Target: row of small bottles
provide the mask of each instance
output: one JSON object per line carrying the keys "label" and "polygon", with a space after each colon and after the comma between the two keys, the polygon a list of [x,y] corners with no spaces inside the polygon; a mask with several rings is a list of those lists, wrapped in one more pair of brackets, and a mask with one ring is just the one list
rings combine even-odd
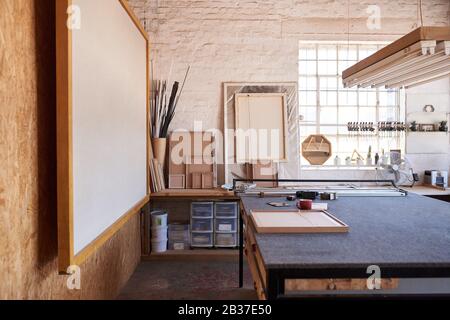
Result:
{"label": "row of small bottles", "polygon": [[[385,153],[383,149],[380,157],[379,153],[375,153],[375,155],[372,159],[372,148],[373,147],[369,146],[369,150],[367,156],[364,158],[358,151],[354,150],[353,154],[345,159],[345,165],[349,166],[355,164],[359,166],[367,165],[368,166],[378,165],[383,163],[388,164],[392,156],[388,153]],[[337,154],[334,160],[334,166],[341,166],[342,164],[341,158]]]}

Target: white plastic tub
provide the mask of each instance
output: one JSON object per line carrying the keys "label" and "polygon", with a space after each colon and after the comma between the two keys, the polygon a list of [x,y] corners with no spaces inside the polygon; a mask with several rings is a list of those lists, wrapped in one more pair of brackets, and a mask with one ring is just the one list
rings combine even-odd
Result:
{"label": "white plastic tub", "polygon": [[153,239],[151,240],[152,248],[152,252],[156,253],[160,253],[168,251],[167,250],[167,238],[165,239]]}
{"label": "white plastic tub", "polygon": [[168,238],[168,227],[166,226],[162,226],[158,227],[152,227],[151,229],[151,233],[152,239],[157,240],[163,240]]}
{"label": "white plastic tub", "polygon": [[168,223],[168,216],[167,212],[159,210],[157,211],[155,211],[151,212],[152,226],[152,227],[156,227],[161,226],[166,227]]}

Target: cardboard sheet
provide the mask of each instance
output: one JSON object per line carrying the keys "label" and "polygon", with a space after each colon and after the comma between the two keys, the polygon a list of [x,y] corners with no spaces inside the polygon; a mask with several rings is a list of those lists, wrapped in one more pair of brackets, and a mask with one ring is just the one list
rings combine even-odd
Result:
{"label": "cardboard sheet", "polygon": [[346,224],[335,217],[327,211],[313,211],[288,210],[284,211],[251,211],[251,217],[258,233],[343,233],[348,232],[349,228]]}

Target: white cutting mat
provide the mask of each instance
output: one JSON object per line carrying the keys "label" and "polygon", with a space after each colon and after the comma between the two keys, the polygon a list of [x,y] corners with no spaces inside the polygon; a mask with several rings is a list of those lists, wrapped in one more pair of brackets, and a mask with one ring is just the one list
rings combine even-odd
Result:
{"label": "white cutting mat", "polygon": [[343,233],[348,232],[349,228],[346,224],[335,217],[327,211],[302,211],[298,210],[294,211],[290,210],[284,211],[252,211],[251,216],[257,232],[260,233]]}

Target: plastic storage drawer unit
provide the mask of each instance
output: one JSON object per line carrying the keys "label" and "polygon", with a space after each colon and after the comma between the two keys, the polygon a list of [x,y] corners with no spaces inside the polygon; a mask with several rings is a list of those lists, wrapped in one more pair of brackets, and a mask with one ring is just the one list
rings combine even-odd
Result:
{"label": "plastic storage drawer unit", "polygon": [[169,234],[169,240],[182,240],[189,239],[190,231],[189,224],[170,224],[168,228]]}
{"label": "plastic storage drawer unit", "polygon": [[218,232],[236,232],[237,230],[237,218],[216,218],[215,221],[215,231]]}
{"label": "plastic storage drawer unit", "polygon": [[211,218],[198,218],[192,217],[191,220],[191,224],[192,228],[191,228],[193,232],[213,232],[213,219]]}
{"label": "plastic storage drawer unit", "polygon": [[217,202],[219,203],[215,203],[215,217],[218,218],[236,218],[238,215],[238,203],[236,202]]}
{"label": "plastic storage drawer unit", "polygon": [[210,218],[214,217],[213,216],[214,205],[213,202],[195,202],[191,203],[191,217]]}
{"label": "plastic storage drawer unit", "polygon": [[173,224],[169,224],[169,231],[184,232],[189,232],[189,224],[175,223],[171,223]]}
{"label": "plastic storage drawer unit", "polygon": [[213,247],[213,233],[200,233],[192,232],[191,235],[191,246],[194,247]]}
{"label": "plastic storage drawer unit", "polygon": [[185,241],[173,240],[169,240],[169,247],[168,245],[169,250],[189,250],[190,248],[190,242],[189,240]]}
{"label": "plastic storage drawer unit", "polygon": [[170,224],[169,227],[169,250],[186,250],[190,249],[190,231],[189,224],[178,224],[174,223],[176,224]]}
{"label": "plastic storage drawer unit", "polygon": [[237,234],[235,233],[216,233],[215,236],[215,246],[218,247],[236,247],[237,245]]}

